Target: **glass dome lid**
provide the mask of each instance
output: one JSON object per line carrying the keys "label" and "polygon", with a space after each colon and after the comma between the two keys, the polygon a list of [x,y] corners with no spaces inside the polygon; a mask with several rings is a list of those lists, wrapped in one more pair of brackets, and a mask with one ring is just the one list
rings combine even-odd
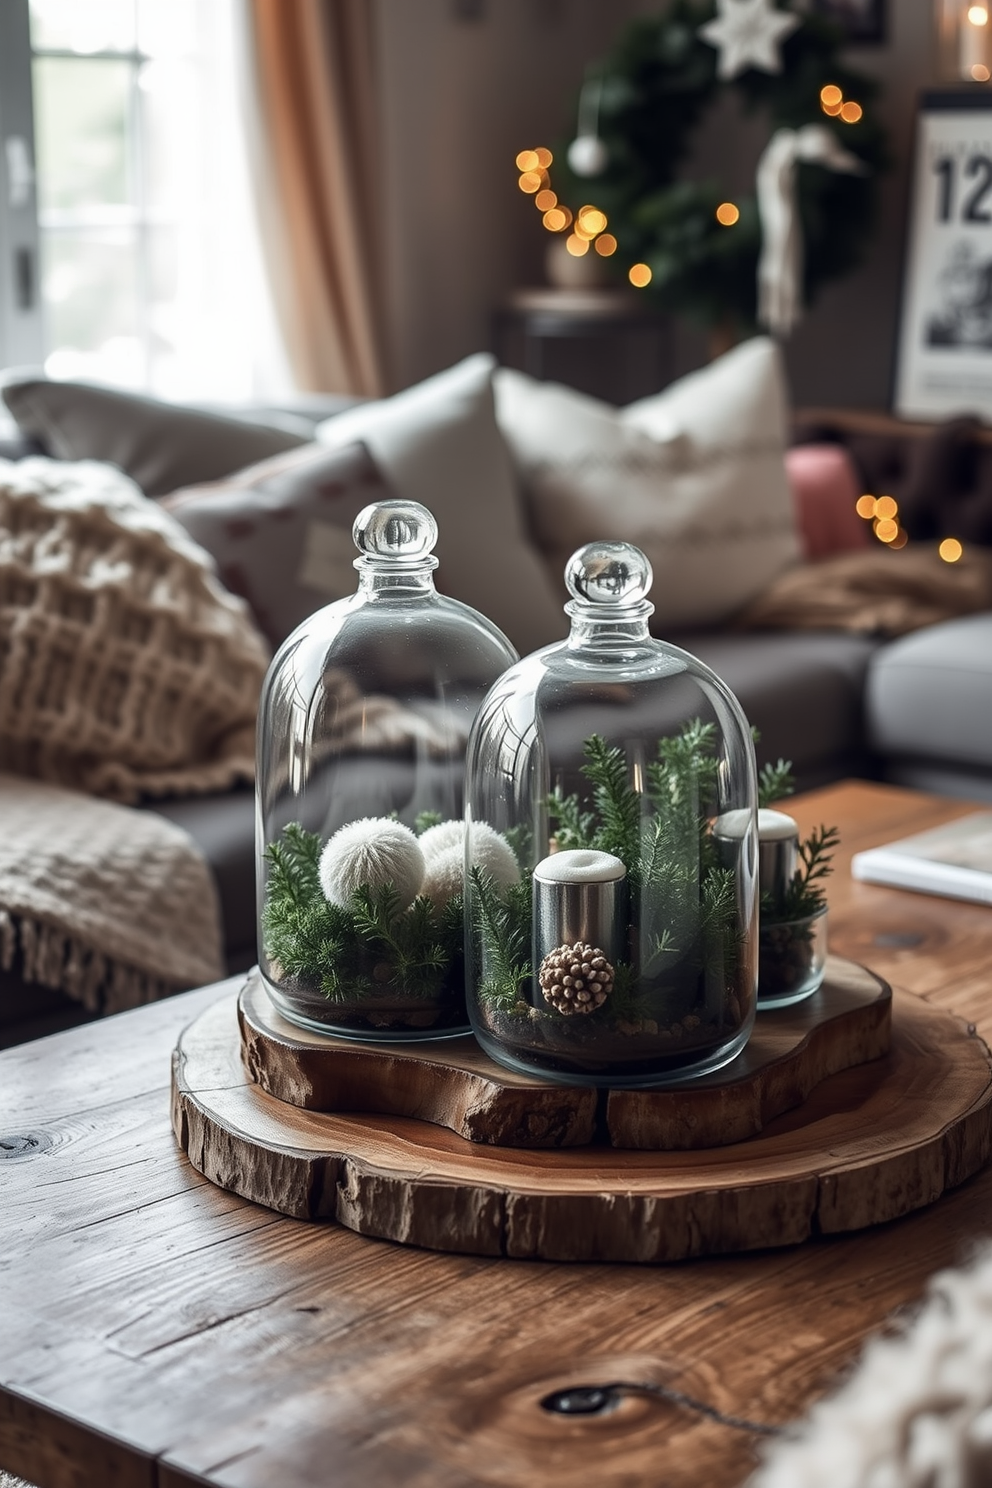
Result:
{"label": "glass dome lid", "polygon": [[284,642],[273,660],[262,689],[257,734],[256,817],[259,966],[269,994],[283,1015],[314,1030],[367,1039],[403,1039],[443,1036],[466,1029],[462,925],[463,787],[465,746],[473,717],[488,688],[517,654],[502,633],[476,610],[438,593],[434,585],[436,522],[426,507],[393,499],[364,508],[354,523],[358,591],[317,611]]}
{"label": "glass dome lid", "polygon": [[[468,745],[466,787],[466,940],[469,1010],[474,1031],[487,1053],[508,1066],[557,1080],[617,1087],[676,1083],[718,1067],[741,1051],[754,1021],[756,976],[756,777],[751,729],[733,693],[703,662],[649,634],[651,567],[643,553],[628,544],[603,542],[581,548],[566,565],[571,635],[511,666],[493,686],[477,715]],[[518,862],[518,880],[502,884],[486,866],[476,840],[492,834],[510,845]],[[721,834],[720,817],[735,812],[736,832]]]}

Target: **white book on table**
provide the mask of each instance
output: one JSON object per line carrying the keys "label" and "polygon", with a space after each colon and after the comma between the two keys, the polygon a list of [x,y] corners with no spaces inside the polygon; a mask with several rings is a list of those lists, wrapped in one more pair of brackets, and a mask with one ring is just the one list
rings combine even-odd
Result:
{"label": "white book on table", "polygon": [[935,828],[882,846],[857,853],[853,856],[851,869],[853,877],[866,881],[982,903],[992,904],[992,811],[981,811]]}

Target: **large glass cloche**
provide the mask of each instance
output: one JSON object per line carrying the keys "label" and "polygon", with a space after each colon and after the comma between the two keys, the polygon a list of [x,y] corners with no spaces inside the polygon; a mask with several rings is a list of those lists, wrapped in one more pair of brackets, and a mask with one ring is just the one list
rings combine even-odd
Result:
{"label": "large glass cloche", "polygon": [[[469,1010],[476,1037],[490,1055],[511,1068],[570,1083],[624,1087],[678,1082],[721,1066],[742,1050],[753,1024],[756,993],[756,780],[753,744],[746,718],[729,688],[701,661],[649,634],[651,567],[639,548],[605,541],[581,548],[566,566],[571,634],[510,667],[490,691],[474,723],[467,754],[466,940]],[[496,841],[513,850],[518,874],[497,873],[491,865]]]}
{"label": "large glass cloche", "polygon": [[500,630],[473,609],[438,593],[434,584],[436,525],[430,512],[416,503],[394,500],[367,507],[354,522],[358,592],[317,611],[286,640],[273,660],[263,687],[259,714],[256,788],[260,971],[274,1004],[287,1018],[312,1029],[366,1039],[429,1039],[466,1029],[462,904],[464,751],[472,719],[491,684],[517,656]]}

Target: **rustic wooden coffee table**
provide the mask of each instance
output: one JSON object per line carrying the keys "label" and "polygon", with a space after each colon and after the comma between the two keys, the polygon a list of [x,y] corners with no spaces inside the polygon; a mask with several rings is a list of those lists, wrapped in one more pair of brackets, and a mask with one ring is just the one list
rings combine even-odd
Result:
{"label": "rustic wooden coffee table", "polygon": [[[893,1310],[918,1298],[930,1273],[962,1258],[975,1237],[992,1228],[992,1168],[909,1218],[855,1234],[784,1249],[660,1267],[571,1265],[481,1259],[421,1251],[280,1217],[214,1187],[195,1173],[176,1147],[168,1117],[169,1055],[179,1032],[227,983],[0,1054],[0,1425],[0,1464],[47,1488],[171,1488],[203,1482],[241,1488],[368,1488],[377,1484],[429,1488],[665,1484],[740,1485],[754,1466],[762,1437],[745,1423],[779,1425],[798,1417],[856,1355],[861,1339]],[[793,807],[803,823],[838,822],[845,846],[830,892],[832,947],[934,1004],[954,1011],[992,1042],[992,909],[853,883],[845,869],[851,852],[966,813],[969,804],[855,783],[808,795]],[[566,1416],[542,1408],[541,1400],[564,1387],[620,1380],[654,1382],[707,1408],[634,1393],[603,1413]]]}

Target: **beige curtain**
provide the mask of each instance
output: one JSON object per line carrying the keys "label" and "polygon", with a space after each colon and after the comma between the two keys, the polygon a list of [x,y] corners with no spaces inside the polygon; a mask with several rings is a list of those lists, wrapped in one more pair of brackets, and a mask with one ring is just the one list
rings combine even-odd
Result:
{"label": "beige curtain", "polygon": [[248,0],[253,69],[259,116],[254,149],[263,241],[275,300],[294,376],[302,389],[373,395],[383,391],[381,342],[376,310],[382,299],[376,183],[381,172],[377,144],[373,23],[374,7],[368,0]]}

